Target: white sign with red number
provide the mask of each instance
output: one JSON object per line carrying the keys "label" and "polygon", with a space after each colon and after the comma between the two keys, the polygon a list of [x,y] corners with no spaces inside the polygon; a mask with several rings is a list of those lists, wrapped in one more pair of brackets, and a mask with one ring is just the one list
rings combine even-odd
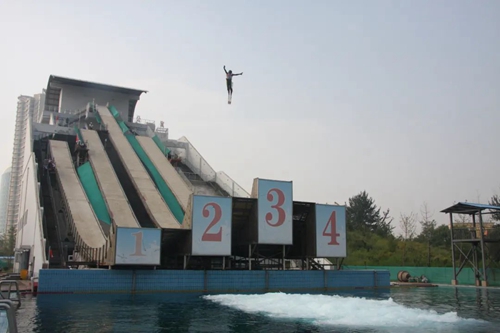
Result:
{"label": "white sign with red number", "polygon": [[259,179],[258,182],[258,244],[280,244],[289,245],[293,244],[292,228],[293,214],[293,197],[292,182],[284,181],[279,181]]}
{"label": "white sign with red number", "polygon": [[346,257],[346,206],[340,206],[320,204],[316,204],[316,256],[320,258],[331,257]]}
{"label": "white sign with red number", "polygon": [[192,255],[217,255],[226,256],[231,255],[231,236],[232,214],[232,198],[208,196],[201,196],[195,195],[193,199],[192,224]]}
{"label": "white sign with red number", "polygon": [[115,265],[160,265],[161,247],[161,229],[151,228],[125,228],[117,227],[116,242]]}

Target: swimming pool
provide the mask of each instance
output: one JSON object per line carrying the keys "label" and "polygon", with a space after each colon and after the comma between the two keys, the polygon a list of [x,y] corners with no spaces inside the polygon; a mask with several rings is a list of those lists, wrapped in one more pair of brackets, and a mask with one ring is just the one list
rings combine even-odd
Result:
{"label": "swimming pool", "polygon": [[387,332],[491,332],[494,326],[500,325],[500,290],[492,288],[480,289],[465,287],[444,287],[433,288],[397,288],[381,290],[363,290],[324,294],[290,294],[284,293],[203,295],[166,293],[151,295],[41,295],[37,298],[23,300],[23,306],[18,311],[18,326],[20,332],[174,332]]}

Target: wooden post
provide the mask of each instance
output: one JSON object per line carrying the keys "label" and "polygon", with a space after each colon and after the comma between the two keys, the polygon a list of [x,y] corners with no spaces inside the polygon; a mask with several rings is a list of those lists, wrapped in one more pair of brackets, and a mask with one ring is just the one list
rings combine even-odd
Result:
{"label": "wooden post", "polygon": [[451,282],[453,286],[458,284],[456,272],[455,258],[454,243],[454,239],[453,220],[453,213],[449,213],[450,215],[450,222],[451,242],[452,257],[453,273],[453,278]]}

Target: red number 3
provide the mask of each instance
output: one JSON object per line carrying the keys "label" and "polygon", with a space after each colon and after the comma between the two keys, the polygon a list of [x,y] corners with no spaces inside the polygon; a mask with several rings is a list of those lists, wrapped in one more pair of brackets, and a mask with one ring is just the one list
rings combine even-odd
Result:
{"label": "red number 3", "polygon": [[268,191],[267,196],[267,200],[272,203],[274,196],[272,192],[276,193],[277,199],[277,203],[270,207],[274,209],[278,212],[278,217],[276,223],[271,223],[273,216],[272,212],[267,213],[265,217],[267,224],[273,227],[279,227],[285,222],[286,214],[282,207],[285,201],[285,197],[284,192],[277,188],[273,188]]}
{"label": "red number 3", "polygon": [[202,236],[202,241],[213,242],[222,242],[222,226],[217,233],[209,233],[209,230],[217,224],[220,220],[222,216],[222,210],[220,206],[216,203],[211,203],[207,203],[203,208],[202,213],[203,217],[207,218],[210,216],[210,212],[208,208],[209,206],[213,207],[214,211],[214,215],[212,220],[206,229]]}

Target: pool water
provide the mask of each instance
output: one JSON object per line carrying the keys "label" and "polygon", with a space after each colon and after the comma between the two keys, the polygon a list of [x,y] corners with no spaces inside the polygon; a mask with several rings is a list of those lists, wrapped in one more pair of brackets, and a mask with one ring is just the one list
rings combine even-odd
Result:
{"label": "pool water", "polygon": [[500,324],[500,290],[492,288],[480,289],[465,287],[438,287],[434,288],[397,288],[384,290],[358,291],[324,294],[289,294],[285,293],[251,294],[223,294],[215,295],[175,294],[165,293],[150,295],[41,295],[36,298],[26,298],[17,313],[19,332],[82,333],[87,332],[274,332],[429,332],[494,332]]}

